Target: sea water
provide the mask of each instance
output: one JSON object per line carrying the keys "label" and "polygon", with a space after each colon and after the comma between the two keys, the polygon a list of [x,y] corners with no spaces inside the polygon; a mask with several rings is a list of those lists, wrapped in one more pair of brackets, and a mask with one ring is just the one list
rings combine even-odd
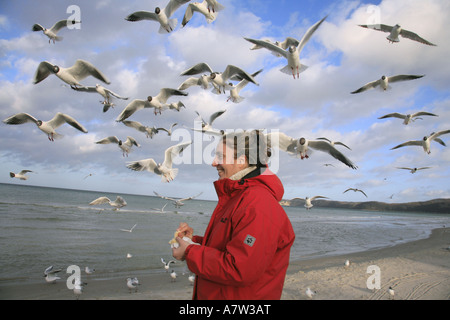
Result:
{"label": "sea water", "polygon": [[[166,272],[160,258],[166,261],[173,259],[169,243],[180,222],[186,222],[194,228],[195,234],[203,235],[217,202],[194,199],[185,202],[184,206],[177,208],[169,201],[152,196],[121,194],[8,184],[0,184],[0,283],[20,283],[43,282],[43,272],[50,265],[62,269],[63,274],[70,265],[80,266],[82,272],[86,266],[96,269],[96,279],[107,279],[138,274]],[[283,207],[292,223],[296,237],[291,253],[291,261],[355,252],[384,247],[428,237],[432,229],[450,225],[450,216],[445,214],[362,211],[313,207],[310,211],[300,207]],[[101,196],[106,196],[113,201],[119,195],[125,199],[127,206],[116,210],[108,204],[90,206],[90,202]],[[189,272],[184,262],[178,263],[170,267],[182,272]],[[120,231],[135,226],[132,232]]]}

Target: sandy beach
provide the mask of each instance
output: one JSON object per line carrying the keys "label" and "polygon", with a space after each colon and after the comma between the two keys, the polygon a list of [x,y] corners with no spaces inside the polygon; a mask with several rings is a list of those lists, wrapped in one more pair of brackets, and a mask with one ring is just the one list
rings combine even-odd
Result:
{"label": "sandy beach", "polygon": [[[450,300],[450,228],[434,229],[429,238],[401,244],[391,247],[339,256],[292,262],[288,268],[282,300],[398,300]],[[126,285],[126,279],[99,280],[93,275],[82,279],[88,283],[79,299],[84,300],[190,300],[193,286],[188,279],[188,274],[183,275],[179,274],[175,282],[171,280],[169,273],[137,275],[141,284],[136,292],[130,292]],[[63,279],[54,284],[40,283],[30,284],[0,285],[0,300],[76,300],[74,293],[66,288],[65,275],[61,275]],[[317,293],[311,298],[307,297],[305,291],[309,287]],[[388,287],[394,288],[395,296],[389,296]],[[345,260],[350,260],[350,266],[344,267]],[[368,278],[370,287],[379,285],[379,289],[368,287]]]}

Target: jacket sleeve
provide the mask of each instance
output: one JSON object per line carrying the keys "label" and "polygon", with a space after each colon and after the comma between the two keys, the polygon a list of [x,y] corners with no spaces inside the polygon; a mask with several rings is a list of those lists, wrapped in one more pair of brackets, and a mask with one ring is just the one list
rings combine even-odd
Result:
{"label": "jacket sleeve", "polygon": [[277,249],[277,245],[279,229],[276,219],[271,218],[274,204],[260,197],[240,207],[233,215],[232,230],[230,238],[224,250],[219,250],[215,248],[204,246],[189,246],[186,255],[186,261],[190,270],[201,277],[214,282],[228,285],[239,286],[246,286],[252,283],[261,277],[271,261]]}

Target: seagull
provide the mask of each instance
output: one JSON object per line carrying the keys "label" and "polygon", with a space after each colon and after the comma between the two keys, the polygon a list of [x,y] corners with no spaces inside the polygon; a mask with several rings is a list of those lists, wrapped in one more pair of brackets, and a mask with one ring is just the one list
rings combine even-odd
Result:
{"label": "seagull", "polygon": [[10,177],[13,178],[17,178],[21,180],[27,180],[29,176],[25,175],[29,172],[33,172],[34,171],[24,169],[26,170],[22,170],[18,173],[16,173],[10,172]]}
{"label": "seagull", "polygon": [[47,283],[55,283],[56,281],[62,279],[56,275],[56,274],[62,270],[61,268],[59,269],[54,269],[54,267],[52,266],[50,266],[44,270],[44,276]]}
{"label": "seagull", "polygon": [[96,92],[100,94],[105,100],[100,102],[105,105],[104,106],[104,112],[105,112],[113,105],[110,100],[111,96],[118,98],[119,99],[126,100],[130,99],[127,97],[123,97],[99,84],[94,85],[96,86],[85,87],[87,86],[77,87],[73,87],[71,88],[77,91],[88,92]]}
{"label": "seagull", "polygon": [[195,131],[201,131],[201,132],[210,134],[215,135],[223,135],[223,130],[219,130],[212,128],[212,124],[215,120],[216,119],[223,114],[227,110],[220,110],[211,114],[208,122],[203,119],[200,114],[196,111],[195,111],[200,118],[201,120],[201,126],[202,126],[201,130],[200,130],[196,128],[192,129]]}
{"label": "seagull", "polygon": [[164,209],[167,205],[169,203],[166,203],[161,209],[157,208],[152,208],[153,211],[158,211],[156,212],[164,213],[165,212]]}
{"label": "seagull", "polygon": [[315,196],[310,198],[309,197],[303,198],[296,197],[296,198],[291,199],[291,201],[297,199],[299,199],[305,201],[305,203],[304,207],[308,210],[312,208],[313,207],[312,202],[313,201],[316,199],[324,198],[328,198],[329,197],[319,196]]}
{"label": "seagull", "polygon": [[195,279],[195,275],[191,274],[193,275],[189,275],[188,278],[189,282],[190,280],[191,285],[194,285]]}
{"label": "seagull", "polygon": [[407,81],[421,78],[425,75],[397,75],[388,77],[384,75],[379,79],[366,84],[360,88],[350,93],[353,94],[359,93],[378,87],[378,86],[384,91],[385,91],[390,87],[388,83],[392,83],[402,81]]}
{"label": "seagull", "polygon": [[156,163],[154,159],[152,158],[145,159],[128,163],[126,168],[136,171],[142,171],[146,170],[161,176],[161,182],[168,182],[173,181],[178,173],[178,168],[172,168],[172,162],[174,157],[180,154],[187,147],[193,142],[191,141],[183,144],[183,142],[176,145],[170,147],[165,150],[165,157],[163,163]]}
{"label": "seagull", "polygon": [[44,61],[39,64],[33,79],[33,83],[36,84],[46,79],[49,75],[54,74],[63,81],[68,84],[73,88],[79,86],[83,86],[78,82],[90,76],[92,76],[108,84],[111,84],[107,77],[92,64],[89,62],[84,60],[78,59],[73,66],[68,68],[60,67],[51,63],[47,61]]}
{"label": "seagull", "polygon": [[212,23],[216,18],[216,14],[210,10],[209,10],[207,1],[205,0],[202,2],[195,2],[189,3],[189,4],[186,10],[182,21],[182,25],[183,27],[190,21],[193,16],[195,12],[197,12],[203,15],[206,19],[207,23]]}
{"label": "seagull", "polygon": [[83,180],[93,175],[94,175],[94,173],[90,173],[84,177]]}
{"label": "seagull", "polygon": [[115,200],[116,201],[111,201],[108,197],[104,196],[102,196],[92,201],[89,205],[93,205],[109,203],[113,208],[114,206],[114,210],[118,210],[123,207],[127,205],[126,201],[120,196],[117,196]]}
{"label": "seagull", "polygon": [[300,63],[300,54],[305,45],[309,41],[313,34],[327,17],[326,15],[325,17],[309,28],[299,43],[295,46],[295,42],[291,43],[287,50],[280,47],[265,40],[259,40],[248,38],[243,38],[246,40],[258,46],[260,46],[278,54],[287,59],[288,64],[283,68],[280,71],[287,74],[292,74],[295,80],[295,76],[297,73],[297,78],[299,78],[299,74],[307,69],[308,67]]}
{"label": "seagull", "polygon": [[162,34],[172,32],[175,28],[177,24],[178,20],[176,18],[170,19],[170,18],[177,9],[184,4],[188,3],[191,0],[170,0],[164,8],[156,7],[154,12],[144,11],[138,11],[131,14],[126,17],[125,20],[135,22],[135,21],[148,20],[155,21],[159,22],[160,26],[158,33]]}
{"label": "seagull", "polygon": [[238,75],[241,79],[245,79],[257,85],[259,85],[252,76],[240,68],[233,65],[229,65],[226,67],[224,72],[214,72],[213,70],[207,63],[201,62],[188,69],[181,73],[182,76],[187,75],[192,75],[199,74],[205,72],[210,72],[209,78],[216,91],[217,92],[221,93],[221,92],[225,93],[225,90],[230,90],[231,88],[229,81],[232,77]]}
{"label": "seagull", "polygon": [[305,292],[308,298],[312,299],[313,297],[316,293],[317,292],[312,290],[308,287],[306,290],[306,292]]}
{"label": "seagull", "polygon": [[154,97],[150,96],[147,97],[147,100],[136,99],[126,106],[124,110],[121,113],[116,120],[118,122],[125,120],[137,111],[146,108],[154,108],[154,114],[156,115],[158,109],[160,114],[163,107],[166,106],[166,103],[169,98],[174,95],[182,96],[186,96],[189,94],[180,90],[168,88],[162,88],[158,94]]}
{"label": "seagull", "polygon": [[153,136],[159,132],[157,128],[154,125],[153,127],[145,126],[141,123],[137,121],[124,120],[122,123],[127,126],[135,129],[146,134],[147,138],[153,138]]}
{"label": "seagull", "polygon": [[126,258],[129,259],[133,257],[131,253],[127,253]]}
{"label": "seagull", "polygon": [[348,260],[346,260],[344,264],[345,268],[348,269],[350,265],[350,261]]}
{"label": "seagull", "polygon": [[90,269],[87,265],[85,268],[85,273],[89,275],[94,273],[95,271],[95,269],[91,268]]}
{"label": "seagull", "polygon": [[73,286],[73,291],[77,299],[78,300],[81,295],[83,291],[83,285],[87,284],[86,283],[82,283],[79,279],[75,279],[74,288]]}
{"label": "seagull", "polygon": [[428,45],[432,46],[436,46],[436,45],[422,38],[415,33],[404,29],[398,24],[391,26],[383,24],[377,24],[373,25],[358,25],[364,28],[371,29],[388,33],[391,33],[387,36],[387,40],[391,43],[399,42],[399,35],[405,38],[412,40]]}
{"label": "seagull", "polygon": [[137,225],[137,223],[135,224],[134,225],[131,229],[120,229],[120,231],[129,232],[129,233],[133,232],[134,229]]}
{"label": "seagull", "polygon": [[62,135],[58,134],[55,130],[62,125],[66,123],[70,125],[80,131],[86,133],[88,132],[79,122],[69,115],[58,112],[51,120],[45,121],[39,120],[27,113],[19,113],[9,117],[2,122],[12,125],[16,125],[23,124],[28,122],[32,122],[36,124],[39,129],[43,132],[47,134],[49,140],[53,142],[55,138],[62,138]]}
{"label": "seagull", "polygon": [[319,137],[321,138],[317,138],[317,140],[323,140],[327,141],[333,146],[337,145],[341,145],[345,147],[350,150],[352,149],[343,143],[338,141],[332,141],[327,138],[323,137]]}
{"label": "seagull", "polygon": [[64,38],[57,36],[57,34],[62,28],[67,27],[70,25],[74,25],[77,23],[81,23],[81,21],[78,21],[69,19],[65,19],[57,22],[49,29],[46,28],[39,24],[34,24],[32,27],[32,31],[41,31],[49,38],[49,42],[50,44],[52,40],[55,45],[55,41],[60,41]]}
{"label": "seagull", "polygon": [[446,144],[439,138],[438,137],[444,134],[446,134],[450,133],[450,130],[444,130],[446,131],[434,132],[428,136],[424,136],[422,140],[408,141],[392,148],[391,149],[391,150],[406,146],[422,146],[425,152],[429,154],[431,153],[430,148],[430,144],[433,140],[444,146],[446,146]]}
{"label": "seagull", "polygon": [[391,117],[399,118],[404,120],[403,123],[404,125],[408,125],[411,121],[415,121],[416,119],[414,118],[420,119],[419,116],[439,116],[437,115],[432,113],[421,111],[410,114],[401,114],[396,112],[394,113],[390,113],[378,118],[379,119],[383,119]]}
{"label": "seagull", "polygon": [[135,292],[137,292],[137,286],[140,285],[139,281],[136,277],[130,278],[131,277],[127,278],[127,287],[128,287],[130,291],[129,291],[131,294],[131,290],[134,289],[135,289]]}
{"label": "seagull", "polygon": [[361,189],[353,188],[349,188],[342,193],[346,193],[346,192],[351,190],[355,192],[360,192],[366,196],[367,197],[366,193],[362,190]]}
{"label": "seagull", "polygon": [[176,281],[177,274],[176,273],[173,269],[172,272],[171,271],[170,275],[172,279],[171,281],[174,282]]}
{"label": "seagull", "polygon": [[166,131],[169,137],[170,136],[172,135],[172,131],[173,127],[177,125],[179,123],[174,123],[169,127],[171,128],[167,129],[162,127],[157,128],[158,132],[161,131]]}
{"label": "seagull", "polygon": [[225,7],[222,5],[216,0],[206,0],[206,1],[208,4],[208,10],[209,10],[215,13],[216,12],[218,12],[224,9]]}
{"label": "seagull", "polygon": [[164,267],[167,273],[169,268],[170,268],[170,264],[172,263],[176,263],[176,261],[175,260],[171,260],[167,262],[162,258],[161,257],[161,261],[164,265]]}
{"label": "seagull", "polygon": [[210,75],[204,74],[197,78],[198,77],[190,77],[183,82],[178,88],[178,90],[184,90],[190,87],[195,86],[199,86],[206,90],[210,87],[209,81],[210,82],[211,80]]}
{"label": "seagull", "polygon": [[388,292],[389,294],[392,298],[393,300],[394,298],[395,292],[393,288],[391,286],[388,288]]}
{"label": "seagull", "polygon": [[[239,92],[249,83],[249,81],[245,79],[242,79],[235,87],[234,84],[230,90],[230,95],[227,100],[227,102],[231,100],[231,101],[235,103],[239,103],[245,99],[243,97],[239,96]],[[253,77],[256,77],[263,69],[261,69],[256,72],[250,75]]]}
{"label": "seagull", "polygon": [[266,134],[268,141],[273,147],[277,147],[281,150],[286,152],[292,155],[299,155],[302,160],[309,157],[307,153],[310,148],[328,153],[333,157],[353,169],[357,169],[357,167],[345,156],[338,150],[328,142],[319,140],[307,140],[306,138],[302,137],[298,139],[295,139],[287,135],[282,132],[274,132]]}
{"label": "seagull", "polygon": [[177,199],[165,196],[163,196],[154,191],[154,194],[159,197],[163,199],[172,201],[175,207],[178,208],[179,208],[184,205],[183,201],[186,201],[191,200],[201,195],[204,192],[202,192],[197,195],[181,199]]}
{"label": "seagull", "polygon": [[[281,42],[279,41],[272,42],[268,39],[263,40],[274,45],[284,50],[288,49],[291,45],[297,47],[300,43],[300,41],[294,38],[290,37],[286,37],[284,41]],[[258,44],[253,44],[255,45],[249,49],[252,50],[257,50],[265,47]],[[284,56],[277,51],[271,51],[272,54],[278,57],[282,57]]]}
{"label": "seagull", "polygon": [[409,170],[411,174],[413,174],[419,170],[422,170],[432,168],[430,167],[422,167],[416,168],[418,167],[413,168],[403,167],[397,167],[397,169],[402,169]]}
{"label": "seagull", "polygon": [[183,107],[186,108],[184,104],[180,101],[176,102],[173,102],[167,105],[167,107],[171,110],[175,110],[179,112]]}
{"label": "seagull", "polygon": [[140,145],[133,137],[129,136],[127,136],[127,138],[125,142],[119,139],[115,136],[110,136],[95,142],[97,144],[108,144],[113,143],[117,144],[122,151],[124,158],[126,154],[127,158],[129,153],[130,152],[132,151],[132,146],[140,147]]}

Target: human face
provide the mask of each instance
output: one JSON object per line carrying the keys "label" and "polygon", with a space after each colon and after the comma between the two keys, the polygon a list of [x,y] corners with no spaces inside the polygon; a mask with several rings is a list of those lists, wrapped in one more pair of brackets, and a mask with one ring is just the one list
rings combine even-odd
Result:
{"label": "human face", "polygon": [[236,173],[248,166],[245,160],[245,156],[242,156],[237,159],[234,158],[234,153],[233,149],[226,146],[226,143],[219,143],[216,149],[215,157],[211,165],[216,168],[218,172],[219,179],[229,178]]}

